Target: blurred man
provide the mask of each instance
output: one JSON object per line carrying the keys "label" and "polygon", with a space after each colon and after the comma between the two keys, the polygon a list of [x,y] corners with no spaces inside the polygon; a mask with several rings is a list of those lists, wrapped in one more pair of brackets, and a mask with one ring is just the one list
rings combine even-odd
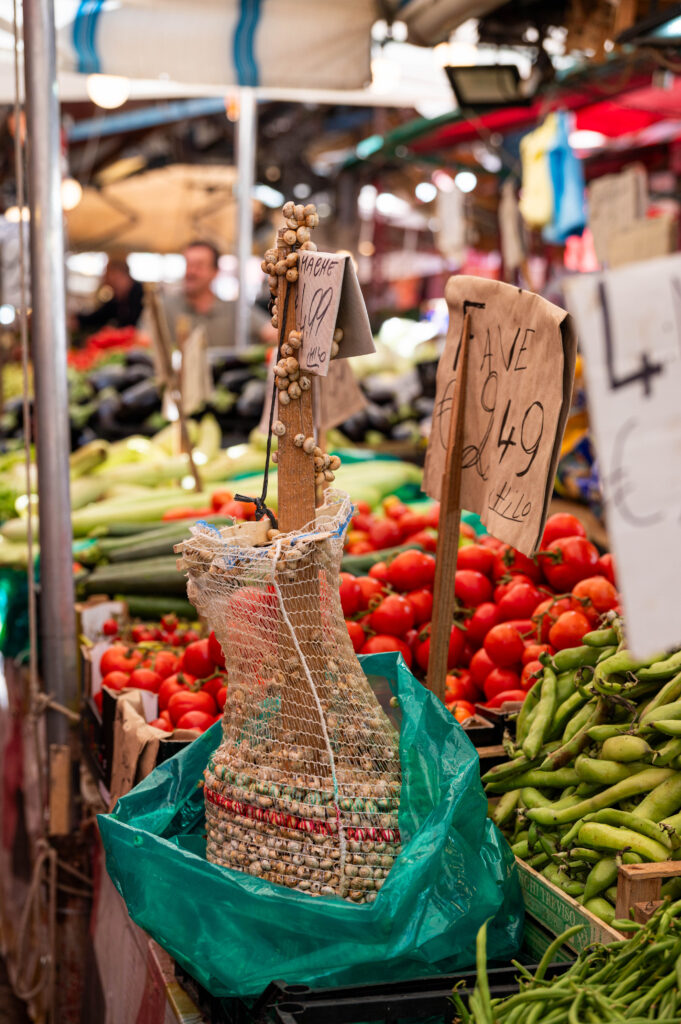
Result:
{"label": "blurred man", "polygon": [[[191,330],[200,325],[205,329],[208,348],[233,348],[236,344],[236,315],[237,305],[235,301],[224,301],[216,296],[213,285],[218,272],[219,252],[210,242],[196,241],[187,246],[184,252],[186,267],[182,291],[164,296],[164,305],[169,327],[174,341],[178,321],[183,317]],[[249,310],[249,342],[270,344],[273,332],[267,314],[256,306]]]}
{"label": "blurred man", "polygon": [[76,314],[74,326],[85,332],[92,333],[106,326],[123,327],[136,326],[141,316],[143,305],[143,288],[140,282],[133,280],[125,259],[111,257],[108,261],[98,292],[104,300],[92,313]]}

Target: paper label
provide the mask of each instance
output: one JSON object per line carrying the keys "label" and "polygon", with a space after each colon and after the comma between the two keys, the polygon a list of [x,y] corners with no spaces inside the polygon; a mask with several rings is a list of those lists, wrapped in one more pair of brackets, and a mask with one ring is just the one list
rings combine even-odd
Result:
{"label": "paper label", "polygon": [[465,399],[461,497],[461,507],[478,513],[491,533],[529,555],[537,548],[542,535],[572,391],[577,343],[568,314],[535,294],[499,282],[473,277],[459,276],[449,279],[445,292],[450,314],[449,328],[444,351],[438,367],[436,397],[422,489],[431,497],[440,500],[464,315],[468,311],[471,317],[467,387]]}
{"label": "paper label", "polygon": [[681,543],[681,255],[626,266],[600,274],[579,276],[564,282],[569,306],[578,324],[583,347],[588,400],[603,491],[609,535],[615,555],[627,631],[627,644],[641,657],[681,644],[681,610],[678,599],[678,572]]}
{"label": "paper label", "polygon": [[324,377],[329,373],[334,330],[338,327],[343,329],[344,335],[340,345],[339,358],[372,353],[375,349],[368,317],[352,260],[348,256],[301,250],[298,261],[299,278],[296,293],[296,326],[304,335],[299,354],[300,368]]}

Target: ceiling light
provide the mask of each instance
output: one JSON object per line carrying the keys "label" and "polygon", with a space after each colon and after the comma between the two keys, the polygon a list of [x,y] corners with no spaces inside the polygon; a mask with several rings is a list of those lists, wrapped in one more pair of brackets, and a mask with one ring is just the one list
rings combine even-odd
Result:
{"label": "ceiling light", "polygon": [[294,185],[292,191],[295,198],[302,199],[306,199],[311,193],[311,188],[307,183],[301,182]]}
{"label": "ceiling light", "polygon": [[63,209],[67,211],[73,210],[80,202],[83,192],[81,185],[76,179],[70,177],[63,180],[61,186],[61,201]]}
{"label": "ceiling light", "polygon": [[415,190],[415,197],[424,203],[428,203],[435,199],[437,192],[437,186],[431,182],[424,181],[416,185]]}
{"label": "ceiling light", "polygon": [[409,211],[409,206],[406,201],[391,193],[385,192],[378,195],[376,201],[376,210],[382,215],[386,217],[397,217],[406,215]]}
{"label": "ceiling light", "polygon": [[29,208],[25,206],[21,211],[18,206],[14,205],[7,208],[5,212],[5,219],[11,223],[19,223],[20,220],[26,221],[30,220],[30,212]]}
{"label": "ceiling light", "polygon": [[98,74],[88,75],[86,83],[87,93],[94,104],[105,109],[114,109],[124,104],[130,96],[130,84],[127,78],[120,76]]}
{"label": "ceiling light", "polygon": [[454,177],[454,183],[462,193],[469,193],[474,190],[477,184],[477,177],[472,171],[461,171]]}
{"label": "ceiling light", "polygon": [[279,191],[265,184],[257,183],[254,187],[252,193],[253,197],[261,202],[267,207],[273,209],[277,209],[282,206],[285,200],[285,196]]}
{"label": "ceiling light", "polygon": [[373,214],[376,202],[377,192],[376,187],[370,184],[366,184],[360,189],[357,203],[360,216],[369,217]]}
{"label": "ceiling light", "polygon": [[578,129],[571,132],[568,137],[569,145],[574,149],[595,149],[604,145],[608,138],[602,133],[597,131],[585,129]]}

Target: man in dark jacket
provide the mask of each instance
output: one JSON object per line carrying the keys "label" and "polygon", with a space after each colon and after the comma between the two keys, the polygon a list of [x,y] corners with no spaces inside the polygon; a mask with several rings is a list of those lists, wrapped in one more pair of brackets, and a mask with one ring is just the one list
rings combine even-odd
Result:
{"label": "man in dark jacket", "polygon": [[143,285],[132,278],[125,259],[110,257],[98,292],[103,293],[103,300],[97,308],[88,314],[79,313],[76,318],[77,324],[81,331],[93,333],[106,326],[123,327],[136,326],[141,315],[143,306]]}

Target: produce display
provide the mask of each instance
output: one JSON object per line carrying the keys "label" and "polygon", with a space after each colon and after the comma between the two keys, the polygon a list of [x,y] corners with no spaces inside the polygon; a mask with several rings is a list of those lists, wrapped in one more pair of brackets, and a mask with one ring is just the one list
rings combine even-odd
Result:
{"label": "produce display", "polygon": [[487,970],[486,943],[486,925],[477,936],[477,983],[466,1005],[456,990],[452,997],[459,1024],[511,1024],[526,1020],[530,1022],[549,1021],[553,1024],[578,1024],[582,1022],[628,1021],[632,1024],[654,1021],[664,1024],[677,1024],[681,1017],[681,901],[661,906],[644,925],[630,920],[614,921],[615,926],[628,935],[621,942],[587,947],[565,971],[561,970],[549,977],[551,965],[560,949],[582,926],[578,925],[567,929],[552,942],[533,974],[517,962],[520,991],[506,998],[492,998]]}

